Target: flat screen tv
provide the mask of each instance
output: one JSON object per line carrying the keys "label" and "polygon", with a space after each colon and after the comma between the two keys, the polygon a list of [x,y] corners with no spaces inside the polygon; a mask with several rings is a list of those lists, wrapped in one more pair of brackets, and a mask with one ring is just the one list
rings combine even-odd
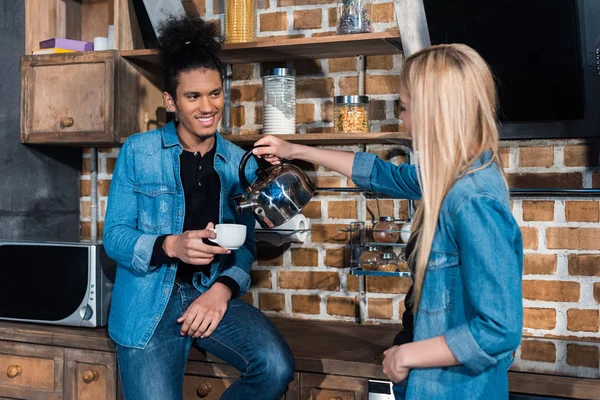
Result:
{"label": "flat screen tv", "polygon": [[499,100],[499,115],[502,137],[506,139],[529,138],[559,138],[600,137],[600,0],[423,0],[430,35],[432,44],[449,43],[464,43],[474,48],[486,59],[496,78]]}

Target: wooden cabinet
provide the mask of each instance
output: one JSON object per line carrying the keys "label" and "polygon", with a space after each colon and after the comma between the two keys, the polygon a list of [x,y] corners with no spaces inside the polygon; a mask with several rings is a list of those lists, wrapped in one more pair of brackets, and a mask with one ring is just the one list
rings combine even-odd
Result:
{"label": "wooden cabinet", "polygon": [[114,353],[107,353],[76,349],[65,349],[65,400],[116,400],[117,396],[117,368],[116,357]]}
{"label": "wooden cabinet", "polygon": [[368,379],[329,375],[303,373],[300,377],[300,400],[368,400]]}
{"label": "wooden cabinet", "polygon": [[41,56],[23,56],[21,63],[22,82],[21,91],[22,110],[21,115],[21,143],[36,143],[108,146],[123,142],[126,137],[134,133],[151,129],[165,122],[166,112],[163,106],[162,93],[152,76],[123,58],[115,51],[72,53]]}
{"label": "wooden cabinet", "polygon": [[15,399],[40,399],[51,400],[63,398],[63,352],[62,348],[4,341],[0,341],[0,395]]}

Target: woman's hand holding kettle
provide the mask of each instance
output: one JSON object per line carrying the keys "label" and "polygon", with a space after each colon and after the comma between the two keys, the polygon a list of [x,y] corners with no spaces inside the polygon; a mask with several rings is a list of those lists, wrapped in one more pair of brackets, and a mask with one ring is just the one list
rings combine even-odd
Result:
{"label": "woman's hand holding kettle", "polygon": [[272,136],[267,136],[257,141],[253,146],[265,146],[263,147],[257,147],[253,149],[253,154],[258,157],[261,158],[274,165],[280,164],[282,158],[290,160],[294,159],[294,147],[295,145],[279,138]]}

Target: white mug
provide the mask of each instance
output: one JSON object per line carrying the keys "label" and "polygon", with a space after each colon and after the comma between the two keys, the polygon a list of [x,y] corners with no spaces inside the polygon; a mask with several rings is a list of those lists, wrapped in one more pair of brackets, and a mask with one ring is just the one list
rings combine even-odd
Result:
{"label": "white mug", "polygon": [[246,235],[246,225],[236,224],[217,224],[214,228],[210,228],[216,235],[216,239],[209,238],[209,240],[215,243],[224,248],[231,250],[236,250],[245,243]]}

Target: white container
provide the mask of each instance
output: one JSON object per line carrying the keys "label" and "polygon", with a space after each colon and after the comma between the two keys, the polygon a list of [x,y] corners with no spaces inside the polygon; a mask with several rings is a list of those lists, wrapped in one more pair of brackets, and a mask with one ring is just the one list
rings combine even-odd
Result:
{"label": "white container", "polygon": [[296,134],[296,106],[295,83],[295,71],[287,68],[274,68],[266,71],[263,77],[263,134]]}

